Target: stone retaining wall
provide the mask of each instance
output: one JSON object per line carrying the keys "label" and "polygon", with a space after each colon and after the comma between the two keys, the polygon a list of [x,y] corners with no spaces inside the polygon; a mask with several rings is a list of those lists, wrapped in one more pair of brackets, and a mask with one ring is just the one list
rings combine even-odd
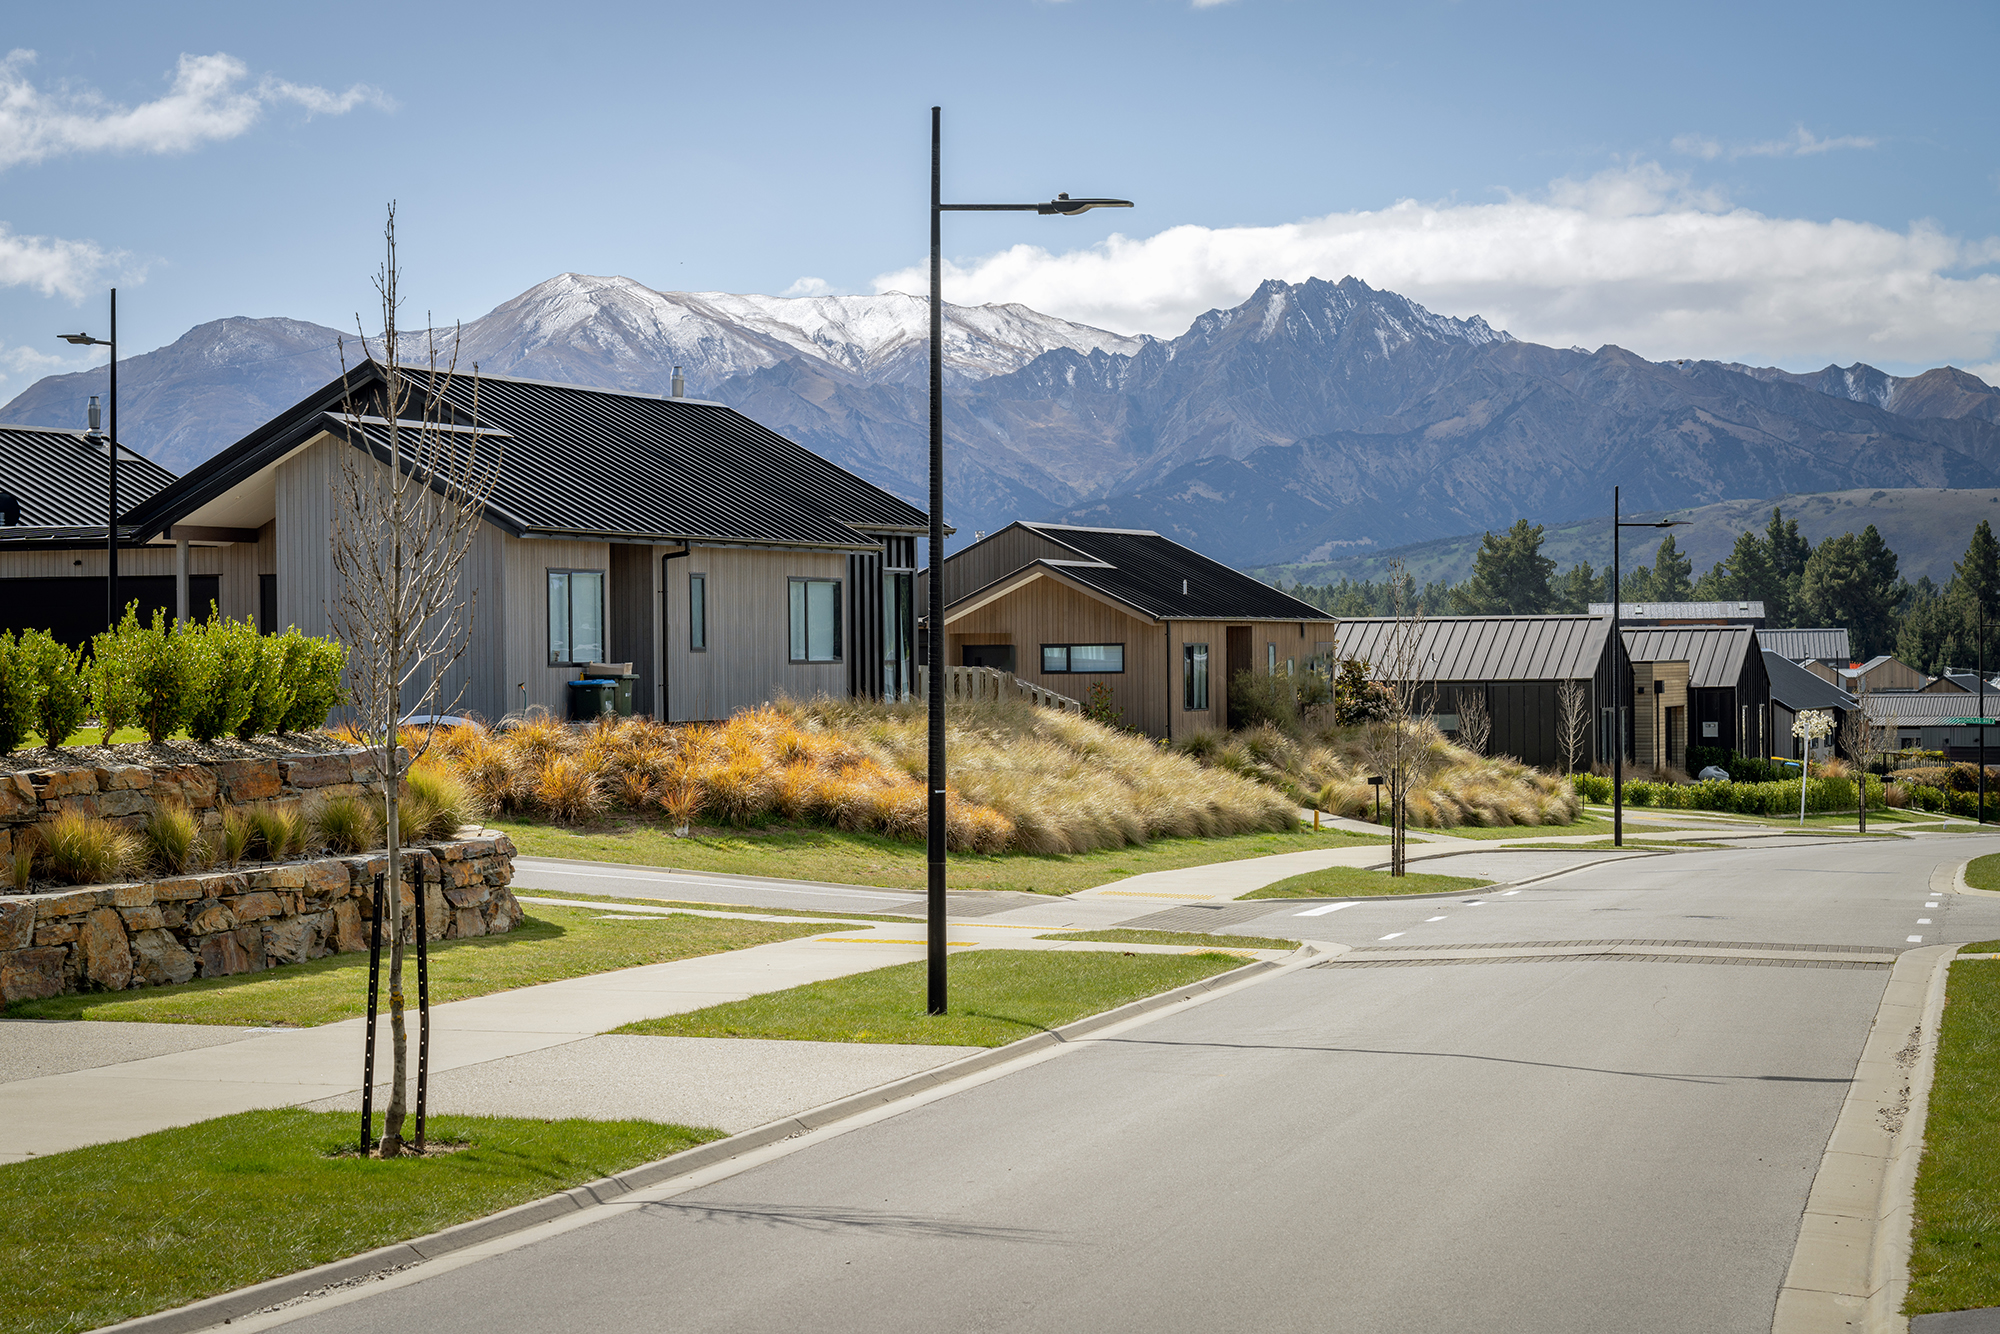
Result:
{"label": "stone retaining wall", "polygon": [[[114,990],[241,973],[367,948],[375,874],[387,869],[381,852],[199,873],[166,879],[0,897],[0,999],[16,1001],[86,990]],[[515,848],[505,834],[408,848],[404,856],[423,865],[428,937],[448,939],[503,933],[519,923],[523,912],[509,889]],[[414,888],[403,886],[405,938],[414,939]],[[97,794],[134,790],[98,787]]]}
{"label": "stone retaining wall", "polygon": [[22,829],[70,811],[136,828],[145,824],[162,800],[177,800],[198,815],[206,829],[219,829],[225,807],[305,798],[374,794],[379,802],[382,785],[363,749],[297,742],[296,754],[260,740],[263,752],[252,756],[148,763],[55,764],[45,768],[0,772],[0,886],[12,884],[14,842]]}

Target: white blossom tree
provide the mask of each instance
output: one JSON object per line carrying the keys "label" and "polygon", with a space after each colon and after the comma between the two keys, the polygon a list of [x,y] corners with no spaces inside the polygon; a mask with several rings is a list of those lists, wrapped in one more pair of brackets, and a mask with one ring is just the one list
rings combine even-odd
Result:
{"label": "white blossom tree", "polygon": [[1813,747],[1834,733],[1836,723],[1830,710],[1805,710],[1795,716],[1792,731],[1793,736],[1804,740],[1801,786],[1800,823],[1804,823]]}

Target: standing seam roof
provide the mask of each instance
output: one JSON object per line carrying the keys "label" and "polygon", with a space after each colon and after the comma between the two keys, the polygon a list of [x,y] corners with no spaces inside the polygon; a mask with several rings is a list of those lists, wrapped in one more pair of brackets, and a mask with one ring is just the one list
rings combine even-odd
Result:
{"label": "standing seam roof", "polygon": [[[1566,680],[1589,678],[1595,674],[1609,635],[1609,618],[1576,615],[1534,616],[1440,617],[1422,619],[1418,651],[1425,661],[1421,674],[1427,679],[1442,681]],[[1392,635],[1398,622],[1393,618],[1353,618],[1338,622],[1339,654],[1379,665],[1391,656]]]}
{"label": "standing seam roof", "polygon": [[[1208,620],[1254,619],[1328,622],[1334,619],[1327,613],[1154,532],[1077,527],[1023,522],[1020,526],[1077,552],[1085,560],[1075,563],[1051,561],[1042,562],[1087,585],[1157,618]],[[1188,593],[1180,592],[1185,579]]]}
{"label": "standing seam roof", "polygon": [[1757,645],[1755,629],[1746,626],[1708,627],[1627,627],[1623,630],[1627,654],[1634,663],[1685,661],[1689,666],[1690,688],[1732,688],[1738,685],[1751,650]]}
{"label": "standing seam roof", "polygon": [[[83,433],[24,426],[0,426],[0,491],[10,492],[20,502],[20,525],[26,529],[93,528],[103,535],[108,486],[108,452]],[[175,475],[121,444],[119,474],[121,514],[142,503],[175,481]]]}

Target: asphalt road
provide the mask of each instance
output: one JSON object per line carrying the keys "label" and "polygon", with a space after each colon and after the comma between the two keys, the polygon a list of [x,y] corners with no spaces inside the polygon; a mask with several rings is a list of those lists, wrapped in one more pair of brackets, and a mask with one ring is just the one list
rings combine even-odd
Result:
{"label": "asphalt road", "polygon": [[1384,949],[1283,975],[820,1143],[692,1192],[331,1309],[300,1308],[297,1331],[763,1330],[864,1331],[938,1330],[1767,1331],[1808,1189],[1888,975],[1885,965],[1584,960],[1376,966],[1404,945],[1664,939],[1743,945],[1841,945],[1876,954],[1932,943],[2000,937],[2000,901],[1929,896],[1931,868],[1975,850],[1959,839],[1722,851],[1603,866],[1501,898],[1368,904],[1303,920],[1295,902],[1237,930],[1309,925],[1316,937]]}

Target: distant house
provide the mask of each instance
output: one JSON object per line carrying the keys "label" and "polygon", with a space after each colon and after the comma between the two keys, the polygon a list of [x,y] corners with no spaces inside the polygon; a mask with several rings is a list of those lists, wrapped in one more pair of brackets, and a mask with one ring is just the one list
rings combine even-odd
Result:
{"label": "distant house", "polygon": [[1810,710],[1832,712],[1837,728],[1858,704],[1852,695],[1802,666],[1774,652],[1765,651],[1763,655],[1765,668],[1770,684],[1770,719],[1767,733],[1771,737],[1770,757],[1803,758],[1804,741],[1791,733],[1797,714]]}
{"label": "distant house", "polygon": [[1125,724],[1162,738],[1231,725],[1228,684],[1241,671],[1295,672],[1334,648],[1333,620],[1328,614],[1151,531],[1015,522],[949,557],[943,564],[944,660],[951,665],[993,667],[1072,698],[1085,699],[1092,685],[1105,685]]}
{"label": "distant house", "polygon": [[1814,661],[1843,665],[1852,661],[1849,632],[1845,627],[1820,627],[1822,628],[1758,629],[1759,642],[1764,649],[1795,663]]}
{"label": "distant house", "polygon": [[[1509,755],[1529,764],[1560,769],[1565,763],[1558,692],[1565,682],[1582,682],[1588,730],[1577,765],[1584,767],[1614,754],[1612,704],[1619,696],[1609,617],[1568,615],[1435,617],[1401,624],[1421,637],[1413,649],[1434,721],[1449,736],[1458,737],[1467,699],[1477,696],[1494,724],[1486,753]],[[1398,622],[1390,618],[1353,618],[1338,622],[1340,657],[1366,660],[1379,678],[1384,665],[1395,661]]]}
{"label": "distant house", "polygon": [[[1770,688],[1759,640],[1760,632],[1747,625],[1644,628],[1626,627],[1622,635],[1635,677],[1650,676],[1648,700],[1634,700],[1634,733],[1647,727],[1646,715],[1655,714],[1672,763],[1684,763],[1687,745],[1719,747],[1747,755],[1766,753]],[[1684,664],[1686,705],[1675,707],[1658,698],[1671,690],[1678,675],[1670,664]]]}
{"label": "distant house", "polygon": [[1802,664],[1811,672],[1851,693],[1891,691],[1919,691],[1931,684],[1932,678],[1915,668],[1884,653],[1864,662],[1845,664],[1814,661]]}
{"label": "distant house", "polygon": [[[564,708],[566,683],[590,663],[630,661],[637,676],[634,711],[670,720],[714,719],[780,695],[903,696],[913,690],[915,544],[928,525],[924,512],[717,403],[480,375],[475,429],[501,454],[500,476],[463,574],[478,596],[472,643],[446,693],[465,686],[461,707],[494,718],[530,705]],[[335,586],[330,540],[343,452],[366,451],[387,466],[383,418],[345,416],[343,382],[331,382],[177,481],[165,477],[124,514],[127,540],[162,574],[184,562],[197,612],[213,597],[225,614],[326,634]],[[440,384],[450,430],[474,431],[473,376],[453,375]],[[92,565],[85,532],[54,573],[88,599]],[[352,378],[362,409],[379,413],[383,373],[370,362]]]}
{"label": "distant house", "polygon": [[[2000,690],[1987,697],[1988,714],[1980,715],[1978,695],[1907,692],[1870,693],[1858,701],[1872,722],[1882,730],[1885,746],[1890,749],[1917,749],[1943,752],[1951,760],[1972,760],[1978,755],[1979,726],[1960,724],[1957,719],[2000,715]],[[1986,728],[1989,757],[2000,747],[2000,727]]]}
{"label": "distant house", "polygon": [[[1746,625],[1761,629],[1766,618],[1765,605],[1762,601],[1729,600],[1701,602],[1623,602],[1618,605],[1620,621],[1623,626]],[[1613,612],[1613,603],[1590,603],[1588,614],[1609,617]]]}
{"label": "distant house", "polygon": [[[109,462],[108,442],[82,432],[0,425],[0,630],[46,629],[63,642],[76,646],[105,628],[107,555],[105,550]],[[156,609],[176,609],[175,554],[171,541],[119,551],[119,602],[138,601],[144,620]],[[175,481],[174,474],[121,445],[118,474],[121,511],[144,502]],[[191,562],[191,597],[203,608],[217,595],[223,555],[205,546]]]}
{"label": "distant house", "polygon": [[[1975,672],[1954,670],[1947,666],[1939,675],[1922,688],[1924,692],[1951,694],[1975,694],[1980,692],[1980,676]],[[1988,677],[1984,692],[1990,696],[2000,695],[2000,679]]]}

